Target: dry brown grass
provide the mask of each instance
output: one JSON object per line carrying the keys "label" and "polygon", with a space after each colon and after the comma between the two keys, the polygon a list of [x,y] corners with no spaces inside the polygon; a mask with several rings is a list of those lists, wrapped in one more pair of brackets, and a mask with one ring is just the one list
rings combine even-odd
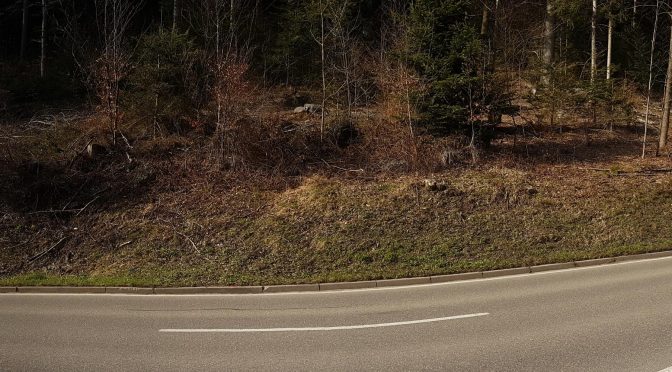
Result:
{"label": "dry brown grass", "polygon": [[[640,157],[640,132],[627,127],[591,130],[591,145],[586,147],[580,127],[567,126],[565,133],[529,126],[515,135],[500,133],[490,149],[480,149],[475,158],[459,136],[436,139],[422,134],[412,138],[403,122],[378,117],[375,111],[360,110],[354,116],[360,137],[347,147],[339,147],[333,136],[320,144],[318,117],[266,109],[237,122],[231,129],[238,145],[231,150],[231,167],[223,171],[212,166],[209,139],[199,134],[151,139],[127,128],[133,147],[129,152],[132,162],[120,150],[91,160],[79,155],[90,140],[106,145],[104,127],[93,117],[52,126],[2,126],[0,162],[0,277],[7,283],[190,285],[316,282],[324,280],[348,280],[446,273],[668,249],[672,241],[667,224],[672,213],[672,175],[645,171],[672,168],[669,157]],[[28,260],[66,235],[71,239],[59,250],[33,263]],[[434,192],[422,186],[426,177],[446,186]]]}

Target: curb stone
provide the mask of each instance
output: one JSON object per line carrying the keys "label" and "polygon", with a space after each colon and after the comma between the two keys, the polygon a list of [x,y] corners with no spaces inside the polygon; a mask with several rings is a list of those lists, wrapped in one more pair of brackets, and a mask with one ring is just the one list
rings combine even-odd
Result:
{"label": "curb stone", "polygon": [[646,259],[658,258],[671,257],[672,255],[672,251],[665,251],[661,252],[647,253],[628,256],[620,256],[615,258],[616,262],[632,261]]}
{"label": "curb stone", "polygon": [[110,294],[134,294],[143,295],[154,294],[153,288],[135,287],[105,287],[105,293]]}
{"label": "curb stone", "polygon": [[243,294],[262,293],[262,286],[251,286],[249,287],[189,287],[167,288],[154,288],[153,291],[156,294]]}
{"label": "curb stone", "polygon": [[283,285],[263,286],[263,293],[277,293],[298,292],[311,292],[320,290],[320,284],[301,284],[299,285]]}
{"label": "curb stone", "polygon": [[351,282],[329,283],[319,283],[319,291],[345,290],[350,289],[354,289],[377,288],[377,281],[361,281],[359,282]]}
{"label": "curb stone", "polygon": [[530,267],[531,273],[550,271],[560,270],[572,268],[576,267],[576,266],[575,262],[566,262],[568,263],[563,263],[549,264],[532,266]]}
{"label": "curb stone", "polygon": [[497,270],[487,271],[483,272],[483,278],[488,278],[514,275],[527,274],[531,273],[530,267],[522,267],[520,268],[516,268]]}
{"label": "curb stone", "polygon": [[386,287],[403,286],[425,284],[431,284],[431,277],[419,277],[417,278],[408,278],[394,279],[380,280],[376,281],[377,287]]}
{"label": "curb stone", "polygon": [[585,267],[603,265],[616,262],[616,258],[602,258],[598,259],[593,259],[589,260],[577,261],[575,263],[577,267]]}
{"label": "curb stone", "polygon": [[431,283],[441,283],[466,280],[477,279],[483,278],[483,272],[474,272],[472,273],[465,273],[445,275],[432,276],[430,277]]}
{"label": "curb stone", "polygon": [[40,287],[36,286],[32,287],[26,286],[28,287],[17,287],[17,292],[22,293],[32,293],[69,294],[104,294],[106,287]]}
{"label": "curb stone", "polygon": [[187,287],[165,288],[129,287],[100,287],[10,286],[0,287],[0,293],[87,294],[134,294],[141,295],[164,294],[250,294],[329,291],[348,289],[364,289],[368,288],[406,286],[439,283],[485,278],[489,278],[568,269],[576,267],[586,267],[610,264],[620,262],[672,257],[672,250],[666,251],[587,260],[563,263],[559,263],[481,272],[477,272],[410,278],[390,279],[370,281],[310,284],[257,286],[225,287]]}

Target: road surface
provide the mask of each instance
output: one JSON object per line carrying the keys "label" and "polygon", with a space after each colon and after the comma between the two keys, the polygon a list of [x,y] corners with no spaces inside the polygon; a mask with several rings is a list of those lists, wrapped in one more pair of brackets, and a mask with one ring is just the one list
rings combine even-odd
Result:
{"label": "road surface", "polygon": [[672,366],[672,259],[668,258],[554,272],[435,285],[351,291],[290,294],[179,296],[0,294],[0,371],[116,371],[123,370],[164,371],[215,370],[348,371],[352,370],[391,371],[425,370],[520,371],[526,370],[607,371],[660,371]]}

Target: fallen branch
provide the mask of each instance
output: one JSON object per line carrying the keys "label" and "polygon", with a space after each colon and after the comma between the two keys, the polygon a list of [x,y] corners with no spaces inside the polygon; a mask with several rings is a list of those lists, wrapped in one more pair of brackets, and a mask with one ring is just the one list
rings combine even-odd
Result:
{"label": "fallen branch", "polygon": [[337,166],[329,163],[323,159],[320,159],[323,163],[330,167],[332,167],[339,170],[347,172],[365,172],[365,170],[360,168],[361,169],[348,169]]}
{"label": "fallen branch", "polygon": [[76,216],[78,216],[91,204],[99,198],[99,196],[97,196],[93,199],[82,208],[76,214]]}
{"label": "fallen branch", "polygon": [[51,213],[55,214],[60,213],[76,213],[75,216],[79,216],[86,208],[96,200],[100,197],[97,196],[83,207],[78,209],[71,209],[51,210],[47,210],[31,212],[29,213],[30,215],[37,214],[44,214]]}
{"label": "fallen branch", "polygon": [[131,240],[126,242],[120,244],[120,245],[117,246],[117,249],[121,248],[130,244],[134,241]]}
{"label": "fallen branch", "polygon": [[196,253],[203,258],[210,262],[212,262],[207,256],[203,255],[201,251],[198,249],[196,245],[190,237],[182,233],[179,232],[175,232],[179,235],[183,237],[188,240],[191,244]]}
{"label": "fallen branch", "polygon": [[69,238],[69,237],[66,236],[58,241],[58,242],[46,250],[34,256],[28,260],[28,262],[32,262],[45,256],[55,250],[60,249]]}

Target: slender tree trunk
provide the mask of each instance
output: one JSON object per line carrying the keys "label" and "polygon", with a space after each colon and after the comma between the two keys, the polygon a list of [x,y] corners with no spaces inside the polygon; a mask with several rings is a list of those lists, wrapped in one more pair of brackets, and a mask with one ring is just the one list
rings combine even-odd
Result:
{"label": "slender tree trunk", "polygon": [[611,79],[612,59],[613,35],[613,31],[614,23],[613,16],[610,14],[608,22],[608,32],[607,55],[606,77],[607,81]]}
{"label": "slender tree trunk", "polygon": [[180,8],[179,7],[179,0],[174,0],[173,3],[173,14],[172,27],[172,31],[173,33],[177,32],[178,22],[178,17]]}
{"label": "slender tree trunk", "polygon": [[592,0],[592,5],[591,28],[591,84],[594,83],[597,71],[597,49],[596,40],[597,18],[597,0]]}
{"label": "slender tree trunk", "polygon": [[229,8],[229,49],[228,53],[229,53],[233,52],[236,28],[234,15],[235,5],[234,0],[230,0]]}
{"label": "slender tree trunk", "polygon": [[650,57],[648,86],[647,91],[647,96],[645,112],[645,120],[643,141],[642,148],[642,158],[644,158],[646,154],[646,147],[647,143],[648,129],[650,109],[650,101],[652,88],[653,76],[653,67],[655,47],[655,43],[657,35],[657,31],[659,15],[660,0],[656,0],[656,6],[654,24],[651,41]]}
{"label": "slender tree trunk", "polygon": [[494,4],[494,10],[492,0],[483,0],[483,7],[480,33],[481,39],[484,44],[486,55],[484,67],[488,72],[492,71],[494,58],[493,53],[493,41],[494,37],[493,32],[493,20],[496,16],[496,4]]}
{"label": "slender tree trunk", "polygon": [[[215,50],[216,52],[215,59],[217,74],[216,79],[220,79],[221,77],[222,60],[220,46],[221,39],[220,32],[220,23],[221,25],[219,0],[216,0],[215,5],[215,20],[216,24],[215,45]],[[219,90],[216,95],[217,107],[217,114],[216,131],[219,133],[221,130],[221,126],[222,106],[220,94]],[[220,82],[216,82],[217,85]],[[220,142],[220,148],[221,146],[221,140]]]}
{"label": "slender tree trunk", "polygon": [[485,40],[489,35],[490,16],[489,1],[485,0],[483,2],[482,18],[481,27],[480,33],[482,38]]}
{"label": "slender tree trunk", "polygon": [[614,108],[613,93],[613,82],[611,82],[612,68],[612,58],[613,40],[613,36],[614,18],[612,14],[609,14],[608,25],[607,57],[606,72],[606,79],[609,84],[610,94],[611,92],[610,101],[611,103],[609,109],[609,123],[608,121],[610,131],[613,131],[613,120],[612,120]]}
{"label": "slender tree trunk", "polygon": [[546,16],[544,24],[544,44],[543,57],[544,69],[547,71],[542,79],[543,83],[547,85],[550,81],[549,77],[550,67],[554,60],[555,36],[555,17],[554,13],[553,0],[546,0]]}
{"label": "slender tree trunk", "polygon": [[22,28],[21,35],[20,56],[21,61],[24,59],[27,45],[28,31],[28,0],[23,0],[22,13]]}
{"label": "slender tree trunk", "polygon": [[45,53],[46,33],[46,29],[47,7],[46,0],[42,0],[42,12],[41,35],[41,45],[40,68],[40,77],[43,78],[45,77]]}
{"label": "slender tree trunk", "polygon": [[[658,150],[662,150],[667,144],[669,127],[670,115],[670,103],[672,84],[672,25],[671,23],[670,34],[670,51],[667,70],[666,80],[665,84],[664,101],[663,116],[661,124],[659,143]],[[668,13],[668,15],[672,18],[672,13]]]}
{"label": "slender tree trunk", "polygon": [[322,86],[322,102],[321,113],[320,134],[320,138],[321,142],[323,141],[325,125],[326,97],[326,86],[325,45],[325,19],[324,14],[325,10],[322,4],[322,0],[320,0],[321,33],[320,47],[321,49],[321,64]]}

